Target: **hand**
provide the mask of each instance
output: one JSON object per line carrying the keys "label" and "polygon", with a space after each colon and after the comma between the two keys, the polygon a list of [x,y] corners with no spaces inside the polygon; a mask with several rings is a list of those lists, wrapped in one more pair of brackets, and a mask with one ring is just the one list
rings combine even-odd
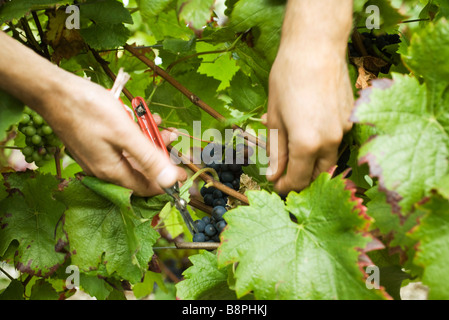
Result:
{"label": "hand", "polygon": [[[175,166],[170,162],[169,158],[153,145],[141,131],[137,124],[130,119],[120,102],[113,97],[112,93],[96,84],[70,74],[66,72],[63,88],[50,96],[40,111],[75,159],[88,175],[93,175],[99,178],[125,187],[134,190],[135,194],[142,196],[150,196],[164,192],[160,187],[170,187],[177,181],[182,181],[186,179],[185,171]],[[178,134],[163,130],[162,136],[166,145],[175,140]],[[155,120],[160,123],[160,117],[156,116]]]}
{"label": "hand", "polygon": [[269,141],[268,149],[270,153],[270,166],[268,179],[275,182],[275,188],[282,194],[286,194],[292,190],[299,191],[303,189],[322,172],[327,171],[336,164],[338,148],[344,134],[350,130],[352,126],[349,120],[354,101],[345,58],[343,54],[332,55],[332,46],[329,50],[303,51],[294,50],[287,45],[281,47],[271,71],[269,82],[269,94],[267,120],[268,129],[278,129],[278,141]]}

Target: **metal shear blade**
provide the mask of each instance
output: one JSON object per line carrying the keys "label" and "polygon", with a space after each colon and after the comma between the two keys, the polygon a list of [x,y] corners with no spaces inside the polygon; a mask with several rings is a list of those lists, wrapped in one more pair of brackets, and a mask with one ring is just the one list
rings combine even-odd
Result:
{"label": "metal shear blade", "polygon": [[193,235],[198,232],[198,231],[190,214],[187,209],[187,203],[184,199],[180,197],[179,189],[179,185],[177,182],[175,185],[170,188],[165,188],[164,191],[173,198],[175,206],[181,214],[182,217],[187,227],[192,235]]}

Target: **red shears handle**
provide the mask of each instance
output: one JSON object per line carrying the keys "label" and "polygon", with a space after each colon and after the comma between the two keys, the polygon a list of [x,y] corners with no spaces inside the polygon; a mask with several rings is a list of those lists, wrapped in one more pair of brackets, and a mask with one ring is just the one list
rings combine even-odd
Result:
{"label": "red shears handle", "polygon": [[142,97],[135,97],[132,101],[132,106],[140,127],[144,133],[155,145],[157,147],[164,151],[168,158],[169,156],[168,152],[164,143],[157,125],[145,101]]}

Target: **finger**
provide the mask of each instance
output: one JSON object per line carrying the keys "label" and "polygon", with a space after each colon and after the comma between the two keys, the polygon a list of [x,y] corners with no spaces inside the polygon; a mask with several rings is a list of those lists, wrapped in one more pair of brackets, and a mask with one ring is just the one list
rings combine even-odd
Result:
{"label": "finger", "polygon": [[154,114],[156,113],[152,114],[153,116],[153,118],[158,126],[159,125],[162,123],[162,119],[159,114]]}
{"label": "finger", "polygon": [[315,180],[322,172],[326,172],[336,165],[338,158],[338,148],[333,149],[335,150],[330,150],[326,152],[321,153],[321,155],[316,162],[316,164],[313,172],[312,179]]}
{"label": "finger", "polygon": [[112,170],[107,175],[106,179],[111,182],[122,186],[129,189],[133,190],[135,195],[142,196],[151,196],[163,193],[162,188],[158,184],[153,181],[149,180],[140,172],[134,168],[132,166],[123,155],[121,158]]}
{"label": "finger", "polygon": [[161,131],[161,136],[163,140],[165,145],[167,146],[171,143],[177,140],[179,136],[179,134],[176,129],[177,128],[168,128],[168,130],[165,130]]}
{"label": "finger", "polygon": [[268,129],[268,136],[267,151],[269,155],[269,159],[270,163],[269,167],[266,172],[268,181],[277,181],[281,176],[284,172],[287,165],[288,151],[288,144],[287,133],[282,129]]}
{"label": "finger", "polygon": [[141,171],[142,174],[152,181],[154,181],[163,188],[171,187],[177,181],[184,178],[179,169],[174,165],[163,151],[159,149],[139,131],[132,134],[133,138],[130,144],[129,140],[124,138],[117,141],[119,147],[120,147],[134,159],[134,161]]}
{"label": "finger", "polygon": [[286,195],[293,190],[298,192],[307,187],[311,182],[316,160],[316,153],[308,150],[299,146],[295,146],[298,150],[302,150],[304,152],[295,151],[289,153],[288,166],[286,174],[279,179],[275,185],[276,190],[281,194]]}
{"label": "finger", "polygon": [[266,113],[262,115],[261,118],[262,122],[261,123],[266,126],[267,126],[267,113]]}

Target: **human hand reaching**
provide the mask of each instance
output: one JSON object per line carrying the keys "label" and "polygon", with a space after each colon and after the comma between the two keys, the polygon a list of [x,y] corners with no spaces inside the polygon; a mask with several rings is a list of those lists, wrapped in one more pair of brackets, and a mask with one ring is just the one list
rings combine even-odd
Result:
{"label": "human hand reaching", "polygon": [[[163,193],[163,188],[170,187],[177,181],[184,181],[187,176],[186,172],[172,163],[169,158],[144,135],[137,124],[131,119],[121,104],[112,93],[99,85],[59,68],[0,31],[0,41],[4,47],[0,52],[0,88],[8,92],[39,113],[48,123],[86,173],[133,190],[136,195],[147,196]],[[165,131],[161,135],[167,145],[170,141],[171,132]]]}
{"label": "human hand reaching", "polygon": [[[309,185],[320,173],[328,170],[336,164],[338,149],[344,134],[350,130],[352,125],[349,119],[354,102],[353,93],[350,81],[346,59],[346,48],[351,24],[352,2],[347,0],[336,3],[318,0],[305,0],[301,1],[289,1],[284,22],[280,48],[270,73],[267,124],[268,130],[277,129],[277,140],[269,137],[268,148],[270,155],[270,166],[267,173],[267,178],[275,183],[275,187],[280,194],[287,194],[290,190],[300,191]],[[336,15],[327,19],[314,19],[318,15],[324,15]]]}
{"label": "human hand reaching", "polygon": [[[186,179],[185,171],[173,165],[167,156],[156,147],[150,141],[141,131],[139,127],[128,115],[119,101],[115,99],[112,93],[98,85],[77,77],[67,74],[66,86],[59,95],[47,102],[41,112],[55,132],[78,163],[86,173],[133,190],[136,195],[145,196],[150,196],[164,192],[162,188],[171,186],[177,181],[182,181]],[[178,137],[175,133],[164,130],[161,134],[166,146]],[[162,120],[156,115],[154,120],[159,124]],[[57,106],[53,105],[57,100]]]}

